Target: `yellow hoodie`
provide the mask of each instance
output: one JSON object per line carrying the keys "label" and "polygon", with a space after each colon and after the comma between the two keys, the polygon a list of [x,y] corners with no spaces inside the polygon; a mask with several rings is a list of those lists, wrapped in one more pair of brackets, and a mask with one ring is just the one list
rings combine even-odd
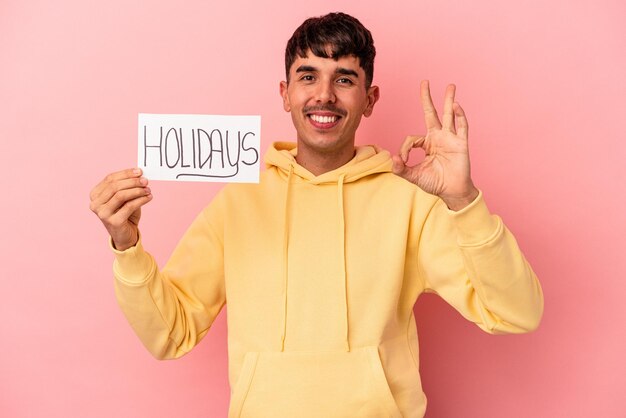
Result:
{"label": "yellow hoodie", "polygon": [[498,217],[490,214],[481,196],[460,212],[450,212],[442,201],[391,173],[390,153],[370,146],[358,148],[354,159],[344,166],[316,177],[296,163],[294,144],[277,143],[266,154],[267,169],[261,175],[260,184],[232,184],[225,187],[190,227],[162,271],[140,243],[115,256],[116,293],[121,307],[143,343],[156,358],[176,358],[188,352],[204,337],[221,308],[227,303],[229,374],[232,395],[228,417],[277,418],[422,417],[427,406],[419,378],[418,344],[413,307],[422,292],[436,292],[468,319],[489,333],[517,333],[536,329],[542,315],[543,299],[540,285],[513,238]]}

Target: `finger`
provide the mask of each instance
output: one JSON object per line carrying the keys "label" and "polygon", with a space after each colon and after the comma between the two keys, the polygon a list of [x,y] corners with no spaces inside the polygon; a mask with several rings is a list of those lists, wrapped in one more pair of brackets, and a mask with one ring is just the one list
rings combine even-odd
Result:
{"label": "finger", "polygon": [[92,201],[94,197],[100,194],[103,189],[110,183],[129,178],[139,178],[142,174],[142,170],[138,168],[131,168],[109,174],[97,185],[93,189],[90,194],[90,198]]}
{"label": "finger", "polygon": [[409,154],[412,148],[422,147],[426,138],[422,136],[415,136],[411,135],[406,137],[401,146],[400,151],[400,156],[405,164],[407,163]]}
{"label": "finger", "polygon": [[110,218],[110,223],[115,225],[119,225],[127,221],[133,213],[152,200],[153,196],[151,193],[147,195],[138,197],[134,199],[125,202],[123,206]]}
{"label": "finger", "polygon": [[401,157],[398,155],[394,155],[390,158],[392,158],[392,172],[396,174],[400,173],[404,168],[405,164]]}
{"label": "finger", "polygon": [[467,119],[464,111],[458,102],[454,102],[453,108],[455,116],[457,127],[457,134],[466,140],[468,139],[468,130],[469,128]]}
{"label": "finger", "polygon": [[97,206],[104,204],[111,199],[112,196],[119,191],[134,188],[145,188],[148,184],[148,180],[142,177],[128,178],[111,182],[99,190],[99,194],[94,194],[92,197],[92,205]]}
{"label": "finger", "polygon": [[406,179],[408,179],[410,171],[410,167],[408,167],[400,156],[396,155],[395,155],[393,156],[392,157],[392,172],[397,175]]}
{"label": "finger", "polygon": [[453,105],[455,96],[455,92],[456,88],[454,84],[451,84],[447,86],[445,94],[444,103],[442,122],[443,129],[446,129],[455,133],[454,116]]}
{"label": "finger", "polygon": [[421,82],[420,89],[421,99],[424,112],[426,126],[429,131],[433,129],[440,129],[441,125],[435,107],[434,107],[430,93],[429,84],[428,80],[424,80]]}
{"label": "finger", "polygon": [[102,221],[106,221],[111,218],[120,211],[122,207],[132,200],[150,195],[151,195],[151,189],[147,188],[135,188],[122,190],[114,194],[107,202],[96,207],[94,211]]}
{"label": "finger", "polygon": [[397,175],[412,183],[417,184],[417,179],[421,163],[413,167],[407,166],[402,160],[399,156],[392,156],[392,172]]}

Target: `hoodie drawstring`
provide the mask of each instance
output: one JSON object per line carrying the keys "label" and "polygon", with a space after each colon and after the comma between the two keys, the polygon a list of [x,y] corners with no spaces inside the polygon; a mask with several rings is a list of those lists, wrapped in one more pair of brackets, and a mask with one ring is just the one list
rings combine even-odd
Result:
{"label": "hoodie drawstring", "polygon": [[349,322],[348,299],[348,291],[346,257],[345,221],[344,201],[343,190],[345,174],[340,174],[338,181],[338,203],[339,211],[341,246],[341,255],[342,267],[345,313],[345,348],[348,353],[350,351],[349,334]]}
{"label": "hoodie drawstring", "polygon": [[283,250],[283,278],[284,284],[282,329],[281,332],[280,351],[285,351],[285,344],[287,328],[288,292],[289,249],[290,221],[290,195],[293,191],[291,183],[295,174],[302,182],[317,185],[337,185],[338,189],[340,248],[341,254],[339,254],[343,278],[343,289],[343,301],[337,303],[343,303],[345,318],[339,326],[345,328],[345,332],[340,331],[340,338],[345,337],[344,346],[347,351],[351,349],[349,339],[349,319],[346,238],[347,233],[345,221],[344,186],[346,182],[350,183],[365,177],[382,173],[389,173],[392,169],[392,162],[389,153],[374,146],[357,147],[354,160],[340,170],[334,170],[317,177],[299,165],[296,160],[297,148],[295,143],[287,143],[277,142],[266,153],[265,160],[266,166],[275,168],[281,177],[288,172],[285,199]]}
{"label": "hoodie drawstring", "polygon": [[285,199],[284,222],[283,249],[284,271],[283,270],[284,280],[284,308],[283,323],[281,339],[281,352],[285,351],[284,350],[287,322],[287,305],[288,283],[288,257],[289,249],[288,251],[289,243],[289,196],[291,183],[291,179],[294,168],[290,163],[287,181]]}
{"label": "hoodie drawstring", "polygon": [[[344,344],[346,351],[350,352],[349,333],[348,287],[347,278],[346,245],[345,232],[344,187],[345,174],[341,174],[338,179],[338,201],[339,217],[340,248],[341,254],[340,259],[342,263],[341,270],[343,281],[343,298],[345,315],[344,326],[345,343]],[[280,352],[284,352],[287,324],[288,295],[289,267],[288,259],[289,253],[289,200],[292,174],[294,169],[293,165],[290,165],[287,178],[287,182],[285,196],[284,223],[283,248],[283,257],[284,263],[283,268],[284,290],[284,309],[280,348]]]}

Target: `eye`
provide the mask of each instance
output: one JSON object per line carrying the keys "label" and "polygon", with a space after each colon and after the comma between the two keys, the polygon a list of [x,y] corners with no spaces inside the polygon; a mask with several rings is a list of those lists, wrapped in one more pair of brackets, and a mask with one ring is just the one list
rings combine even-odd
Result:
{"label": "eye", "polygon": [[300,77],[301,82],[302,81],[312,81],[314,80],[314,76],[310,74],[305,74]]}
{"label": "eye", "polygon": [[350,85],[354,84],[352,80],[350,78],[344,77],[340,77],[342,78],[337,79],[337,83],[341,84]]}

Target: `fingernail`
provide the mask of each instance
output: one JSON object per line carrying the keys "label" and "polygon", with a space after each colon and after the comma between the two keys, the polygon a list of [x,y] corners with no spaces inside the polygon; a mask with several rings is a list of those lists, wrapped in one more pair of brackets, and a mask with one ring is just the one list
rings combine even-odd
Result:
{"label": "fingernail", "polygon": [[148,180],[146,178],[142,177],[139,181],[141,185],[146,185],[148,184]]}
{"label": "fingernail", "polygon": [[133,174],[139,175],[140,173],[141,175],[141,170],[139,168],[135,168],[134,170],[133,168]]}
{"label": "fingernail", "polygon": [[145,188],[146,195],[149,195],[151,193],[151,189],[148,187]]}

